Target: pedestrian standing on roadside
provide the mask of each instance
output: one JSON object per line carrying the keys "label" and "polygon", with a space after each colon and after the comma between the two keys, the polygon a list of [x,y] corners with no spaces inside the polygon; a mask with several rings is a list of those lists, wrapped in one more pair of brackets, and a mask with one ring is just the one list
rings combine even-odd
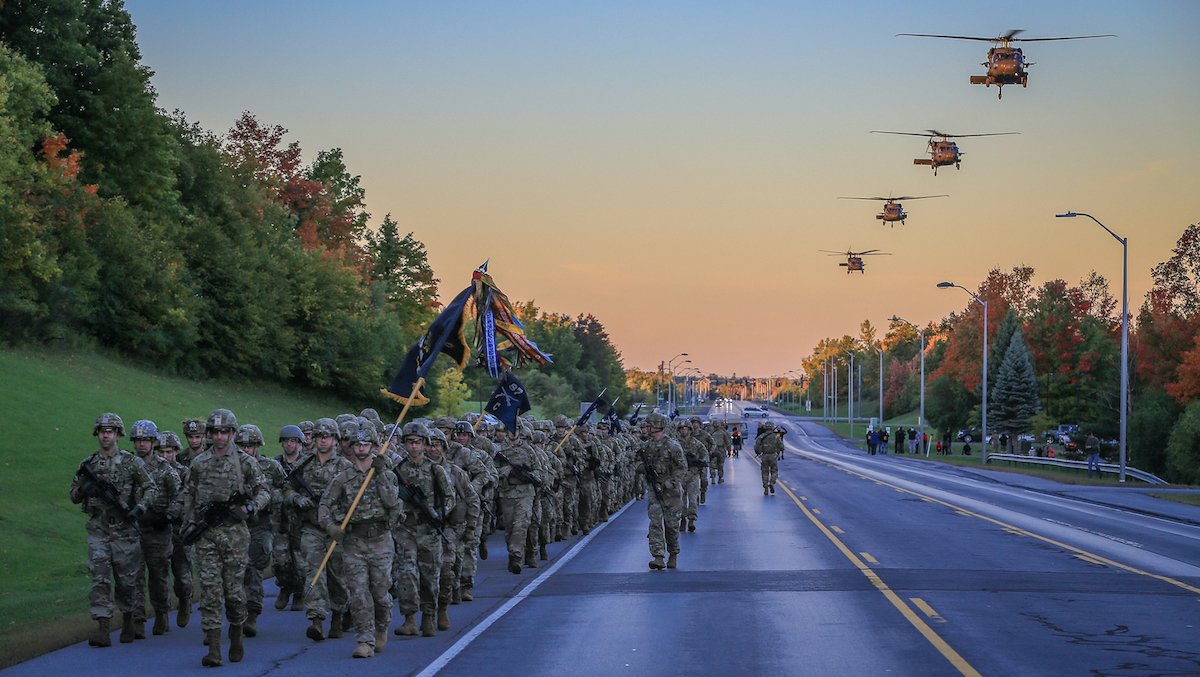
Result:
{"label": "pedestrian standing on roadside", "polygon": [[1100,464],[1100,452],[1099,441],[1093,432],[1089,431],[1086,438],[1084,446],[1087,462],[1087,477],[1091,477],[1093,469],[1095,470],[1097,477],[1101,477]]}

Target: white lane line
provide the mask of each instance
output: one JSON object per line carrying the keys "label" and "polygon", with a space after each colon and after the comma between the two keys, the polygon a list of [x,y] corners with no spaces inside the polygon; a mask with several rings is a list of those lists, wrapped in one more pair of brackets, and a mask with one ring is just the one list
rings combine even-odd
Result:
{"label": "white lane line", "polygon": [[514,596],[474,627],[419,673],[416,677],[431,677],[436,674],[465,649],[479,636],[528,596],[584,548],[593,538],[637,501],[631,501],[610,517],[608,522],[602,522],[586,536]]}

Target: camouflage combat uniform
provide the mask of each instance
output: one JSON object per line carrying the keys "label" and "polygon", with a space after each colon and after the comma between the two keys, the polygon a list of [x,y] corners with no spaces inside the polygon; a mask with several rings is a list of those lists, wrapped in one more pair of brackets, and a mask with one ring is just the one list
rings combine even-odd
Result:
{"label": "camouflage combat uniform", "polygon": [[[537,463],[532,450],[523,440],[512,439],[498,452],[496,457],[499,477],[497,493],[500,499],[501,508],[506,520],[506,542],[509,558],[509,570],[518,574],[531,536],[529,532],[533,517],[533,506],[537,490],[536,485],[541,483],[541,477],[537,470]],[[523,467],[528,473],[514,472],[514,464]]]}
{"label": "camouflage combat uniform", "polygon": [[[330,613],[338,614],[339,621],[348,608],[348,595],[343,578],[343,551],[340,546],[335,548],[323,574],[314,585],[312,580],[328,549],[330,540],[318,521],[318,503],[333,478],[350,467],[350,461],[337,454],[336,446],[325,460],[314,454],[311,461],[306,459],[304,468],[297,468],[298,478],[285,487],[285,501],[293,506],[300,523],[300,547],[303,566],[304,603],[307,617],[310,621],[323,622]],[[336,430],[329,419],[320,419],[317,423],[317,433],[330,428]],[[315,494],[316,502],[303,490],[300,486],[305,486]]]}
{"label": "camouflage combat uniform", "polygon": [[[148,578],[148,599],[156,617],[154,634],[159,635],[167,631],[167,616],[170,606],[170,577],[174,532],[171,524],[178,521],[180,507],[177,502],[181,488],[180,476],[172,465],[153,451],[144,458],[146,469],[158,487],[156,499],[149,506],[146,514],[139,519],[139,529],[146,573]],[[145,608],[135,609],[135,622],[143,622],[145,618]],[[138,586],[147,581],[143,577]]]}
{"label": "camouflage combat uniform", "polygon": [[763,423],[760,427],[761,433],[755,441],[754,450],[760,461],[764,495],[775,492],[775,485],[778,479],[778,460],[784,451],[783,443],[780,435],[776,431],[772,423]]}
{"label": "camouflage combat uniform", "polygon": [[[404,518],[395,531],[397,558],[395,586],[400,610],[406,617],[406,625],[419,609],[432,625],[438,601],[443,543],[443,538],[438,532],[445,515],[454,508],[454,490],[443,468],[424,455],[419,463],[407,457],[393,469],[400,486],[401,497],[406,502]],[[431,516],[417,505],[416,499],[405,498],[416,493],[437,516]],[[404,436],[409,435],[409,426],[422,424],[407,424]]]}
{"label": "camouflage combat uniform", "polygon": [[[638,453],[638,470],[646,478],[649,525],[648,537],[650,552],[654,559],[649,565],[654,570],[674,565],[675,557],[680,551],[677,527],[683,509],[682,480],[687,470],[687,465],[683,450],[678,441],[664,434],[658,439],[652,437],[644,442]],[[660,414],[651,414],[646,419],[651,430],[662,430],[666,423],[666,418]],[[664,554],[672,555],[670,564],[664,565],[662,559]]]}
{"label": "camouflage combat uniform", "polygon": [[[692,431],[690,427],[682,426],[678,432],[678,441],[684,453],[687,466],[683,481],[684,497],[684,517],[693,522],[692,530],[694,530],[694,521],[698,516],[698,510],[702,485],[701,478],[707,471],[708,450]],[[681,521],[679,525],[680,531],[684,530],[685,526]]]}

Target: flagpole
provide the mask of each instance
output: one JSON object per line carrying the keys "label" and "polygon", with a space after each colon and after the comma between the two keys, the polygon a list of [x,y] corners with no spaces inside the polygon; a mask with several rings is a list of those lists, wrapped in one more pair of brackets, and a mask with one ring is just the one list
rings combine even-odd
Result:
{"label": "flagpole", "polygon": [[[340,527],[344,532],[352,516],[356,510],[375,471],[374,465],[372,465],[350,506],[345,517],[342,521]],[[410,409],[413,400],[424,383],[424,376],[418,378],[414,385],[412,392],[405,402],[395,424],[398,429]],[[337,544],[337,539],[331,539],[326,553],[308,586],[310,589],[315,586],[326,567],[332,555]],[[394,434],[386,440],[380,452],[381,457],[386,451]]]}
{"label": "flagpole", "polygon": [[[554,449],[553,453],[557,453],[565,442],[572,435],[584,416],[581,416],[581,420],[572,425],[568,432]],[[592,412],[594,412],[596,408],[595,399],[585,415],[590,416]],[[605,387],[596,398],[596,400],[603,396],[607,389]]]}

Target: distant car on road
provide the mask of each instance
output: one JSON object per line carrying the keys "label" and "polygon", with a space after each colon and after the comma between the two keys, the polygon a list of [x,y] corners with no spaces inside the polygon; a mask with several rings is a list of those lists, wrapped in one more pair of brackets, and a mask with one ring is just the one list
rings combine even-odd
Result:
{"label": "distant car on road", "polygon": [[742,408],[742,416],[747,418],[752,417],[758,417],[765,418],[769,416],[769,412],[764,408],[751,405]]}

